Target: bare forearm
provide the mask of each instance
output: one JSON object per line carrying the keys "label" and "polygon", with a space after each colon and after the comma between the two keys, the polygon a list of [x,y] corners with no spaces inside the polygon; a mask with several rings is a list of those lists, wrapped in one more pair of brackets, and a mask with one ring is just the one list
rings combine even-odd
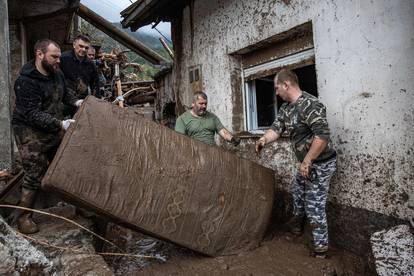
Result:
{"label": "bare forearm", "polygon": [[326,147],[327,145],[327,141],[324,140],[317,137],[316,136],[313,140],[310,148],[304,159],[304,162],[311,163],[321,154]]}
{"label": "bare forearm", "polygon": [[279,134],[274,131],[271,129],[270,129],[265,132],[265,134],[261,137],[264,138],[265,144],[270,143],[277,140],[279,138]]}
{"label": "bare forearm", "polygon": [[227,129],[224,128],[219,131],[219,135],[225,140],[227,141],[231,141],[231,140],[233,136]]}

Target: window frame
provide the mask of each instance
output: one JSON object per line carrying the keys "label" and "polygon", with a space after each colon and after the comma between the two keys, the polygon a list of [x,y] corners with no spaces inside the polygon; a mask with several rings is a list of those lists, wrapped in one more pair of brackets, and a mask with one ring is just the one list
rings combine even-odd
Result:
{"label": "window frame", "polygon": [[[284,68],[293,69],[301,67],[308,62],[315,64],[315,52],[313,46],[312,48],[270,61],[254,66],[242,69],[243,96],[245,129],[247,131],[254,134],[262,134],[269,127],[258,127],[257,101],[256,84],[256,80],[264,76],[262,72],[269,72],[269,76]],[[275,99],[275,115],[276,117],[278,112],[277,103],[277,99]]]}

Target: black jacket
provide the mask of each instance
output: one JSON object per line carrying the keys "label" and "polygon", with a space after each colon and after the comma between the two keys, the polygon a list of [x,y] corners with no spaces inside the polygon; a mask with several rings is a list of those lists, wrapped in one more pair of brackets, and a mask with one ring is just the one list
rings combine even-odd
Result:
{"label": "black jacket", "polygon": [[93,62],[86,58],[79,60],[76,56],[74,50],[63,52],[60,58],[60,67],[66,79],[68,86],[75,91],[75,95],[79,98],[84,99],[88,94],[88,88],[90,86],[91,94],[99,97],[100,90],[99,89],[99,77],[96,66]]}
{"label": "black jacket", "polygon": [[46,132],[56,132],[61,130],[61,121],[63,117],[64,104],[75,106],[74,105],[77,99],[66,85],[63,74],[59,69],[55,74],[48,76],[44,76],[37,70],[33,60],[23,66],[15,83],[14,87],[16,99],[15,106],[13,113],[12,125],[23,125],[42,130]]}

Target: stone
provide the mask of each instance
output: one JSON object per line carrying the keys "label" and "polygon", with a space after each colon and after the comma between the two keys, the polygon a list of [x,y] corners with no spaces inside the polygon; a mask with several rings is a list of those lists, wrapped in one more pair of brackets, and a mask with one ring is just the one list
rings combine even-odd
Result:
{"label": "stone", "polygon": [[0,275],[8,275],[13,273],[14,271],[15,273],[15,265],[16,261],[14,257],[12,256],[11,255],[9,250],[5,245],[0,242]]}
{"label": "stone", "polygon": [[390,229],[377,232],[372,235],[370,240],[375,261],[376,270],[379,276],[394,275],[414,275],[414,237],[412,231],[408,225],[400,225]]}

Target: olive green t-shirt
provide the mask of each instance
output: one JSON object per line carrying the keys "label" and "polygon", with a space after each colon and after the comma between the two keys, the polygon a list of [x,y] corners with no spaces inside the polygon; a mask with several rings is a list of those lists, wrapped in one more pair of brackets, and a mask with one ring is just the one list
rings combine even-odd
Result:
{"label": "olive green t-shirt", "polygon": [[215,145],[214,136],[216,132],[218,133],[224,127],[216,115],[212,113],[207,111],[205,115],[201,117],[196,117],[191,114],[191,110],[187,111],[177,118],[175,127],[175,131],[188,136],[197,140],[201,141],[210,145]]}

